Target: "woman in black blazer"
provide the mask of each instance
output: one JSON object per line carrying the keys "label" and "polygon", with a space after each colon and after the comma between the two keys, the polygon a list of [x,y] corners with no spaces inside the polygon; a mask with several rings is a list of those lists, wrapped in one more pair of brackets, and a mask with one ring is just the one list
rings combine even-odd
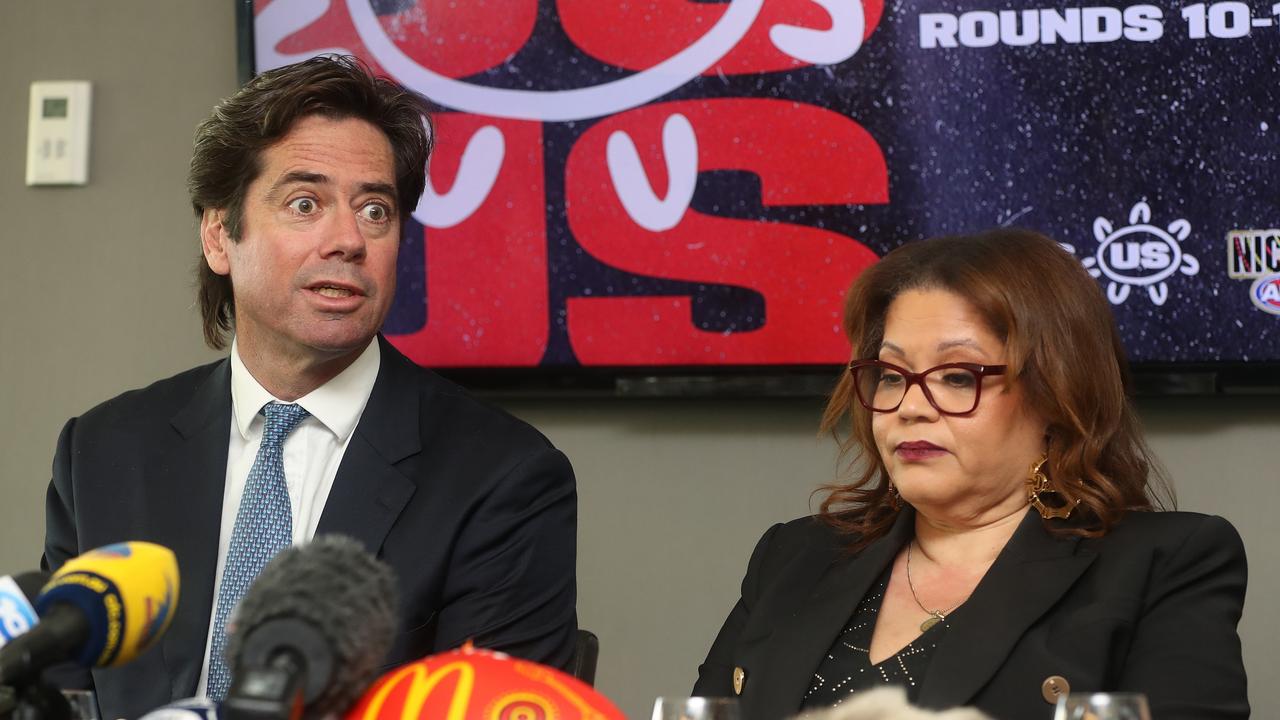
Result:
{"label": "woman in black blazer", "polygon": [[849,484],[832,486],[819,515],[770,528],[752,555],[738,601],[700,669],[695,695],[740,695],[746,720],[771,720],[838,703],[852,693],[885,684],[903,685],[911,702],[926,707],[974,706],[1000,720],[1052,719],[1057,696],[1066,692],[1125,691],[1146,693],[1155,720],[1249,717],[1237,624],[1245,596],[1246,566],[1241,538],[1225,519],[1188,513],[1154,512],[1152,497],[1164,489],[1127,398],[1128,371],[1106,300],[1080,264],[1048,238],[1026,231],[1000,230],[906,244],[863,273],[850,292],[844,321],[856,358],[834,392],[822,424],[859,458]]}

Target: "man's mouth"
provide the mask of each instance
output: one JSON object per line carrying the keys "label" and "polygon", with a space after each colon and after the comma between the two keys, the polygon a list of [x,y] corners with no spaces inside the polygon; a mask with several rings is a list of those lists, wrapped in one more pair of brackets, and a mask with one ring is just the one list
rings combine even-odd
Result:
{"label": "man's mouth", "polygon": [[353,296],[355,293],[349,288],[338,287],[329,285],[320,285],[312,288],[313,291],[325,297],[334,298],[344,298]]}

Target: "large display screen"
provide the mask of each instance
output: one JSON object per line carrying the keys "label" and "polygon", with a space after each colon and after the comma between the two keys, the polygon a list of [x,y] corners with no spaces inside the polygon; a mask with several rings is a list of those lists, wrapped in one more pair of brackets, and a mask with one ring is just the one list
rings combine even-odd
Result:
{"label": "large display screen", "polygon": [[435,102],[438,145],[429,169],[429,187],[412,215],[399,261],[397,298],[384,331],[417,363],[444,368],[775,368],[837,364],[849,358],[838,323],[845,290],[859,272],[895,246],[926,237],[1016,224],[1060,240],[1097,279],[1114,311],[1133,361],[1181,366],[1280,362],[1280,55],[1280,5],[1256,1],[1067,4],[931,0],[258,0],[252,4],[253,69],[261,71],[323,53],[349,53]]}

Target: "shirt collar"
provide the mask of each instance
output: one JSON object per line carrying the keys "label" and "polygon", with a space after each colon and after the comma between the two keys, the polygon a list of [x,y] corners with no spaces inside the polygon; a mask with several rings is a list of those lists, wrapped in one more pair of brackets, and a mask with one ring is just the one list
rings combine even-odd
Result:
{"label": "shirt collar", "polygon": [[[323,385],[295,401],[327,428],[336,435],[340,442],[345,441],[354,429],[369,399],[380,368],[380,353],[379,344],[375,337],[350,366]],[[230,355],[232,407],[234,423],[242,436],[247,439],[250,426],[263,406],[270,402],[284,402],[274,397],[252,376],[240,357],[234,338]]]}

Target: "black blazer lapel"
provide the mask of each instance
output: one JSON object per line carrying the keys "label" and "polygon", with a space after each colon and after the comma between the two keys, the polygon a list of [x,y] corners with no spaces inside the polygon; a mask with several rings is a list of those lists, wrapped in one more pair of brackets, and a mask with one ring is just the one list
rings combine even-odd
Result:
{"label": "black blazer lapel", "polygon": [[949,616],[949,628],[939,644],[922,683],[917,703],[924,707],[941,708],[968,704],[977,693],[996,673],[1022,635],[1062,597],[1094,560],[1094,554],[1081,548],[1077,537],[1058,538],[1048,533],[1037,513],[1029,512],[968,600]]}
{"label": "black blazer lapel", "polygon": [[230,364],[227,360],[215,366],[202,384],[197,387],[189,403],[169,420],[177,436],[167,447],[157,449],[154,466],[148,467],[144,475],[150,509],[147,517],[154,518],[155,541],[175,551],[180,571],[179,600],[174,620],[161,644],[174,698],[193,696],[203,662],[212,605],[231,419]]}
{"label": "black blazer lapel", "polygon": [[389,530],[416,490],[414,482],[396,467],[397,463],[421,452],[420,384],[415,377],[416,368],[379,335],[381,356],[379,374],[367,404],[342,459],[317,529],[317,534],[335,533],[348,535],[360,541],[370,553],[377,555]]}
{"label": "black blazer lapel", "polygon": [[842,548],[832,546],[828,555],[818,557],[828,565],[808,595],[798,588],[791,612],[784,615],[770,639],[762,648],[760,667],[753,674],[768,681],[757,682],[762,694],[743,703],[753,707],[752,716],[762,718],[783,718],[795,714],[822,659],[874,582],[889,565],[913,534],[915,512],[905,507],[887,534],[869,545],[855,556],[845,554]]}

